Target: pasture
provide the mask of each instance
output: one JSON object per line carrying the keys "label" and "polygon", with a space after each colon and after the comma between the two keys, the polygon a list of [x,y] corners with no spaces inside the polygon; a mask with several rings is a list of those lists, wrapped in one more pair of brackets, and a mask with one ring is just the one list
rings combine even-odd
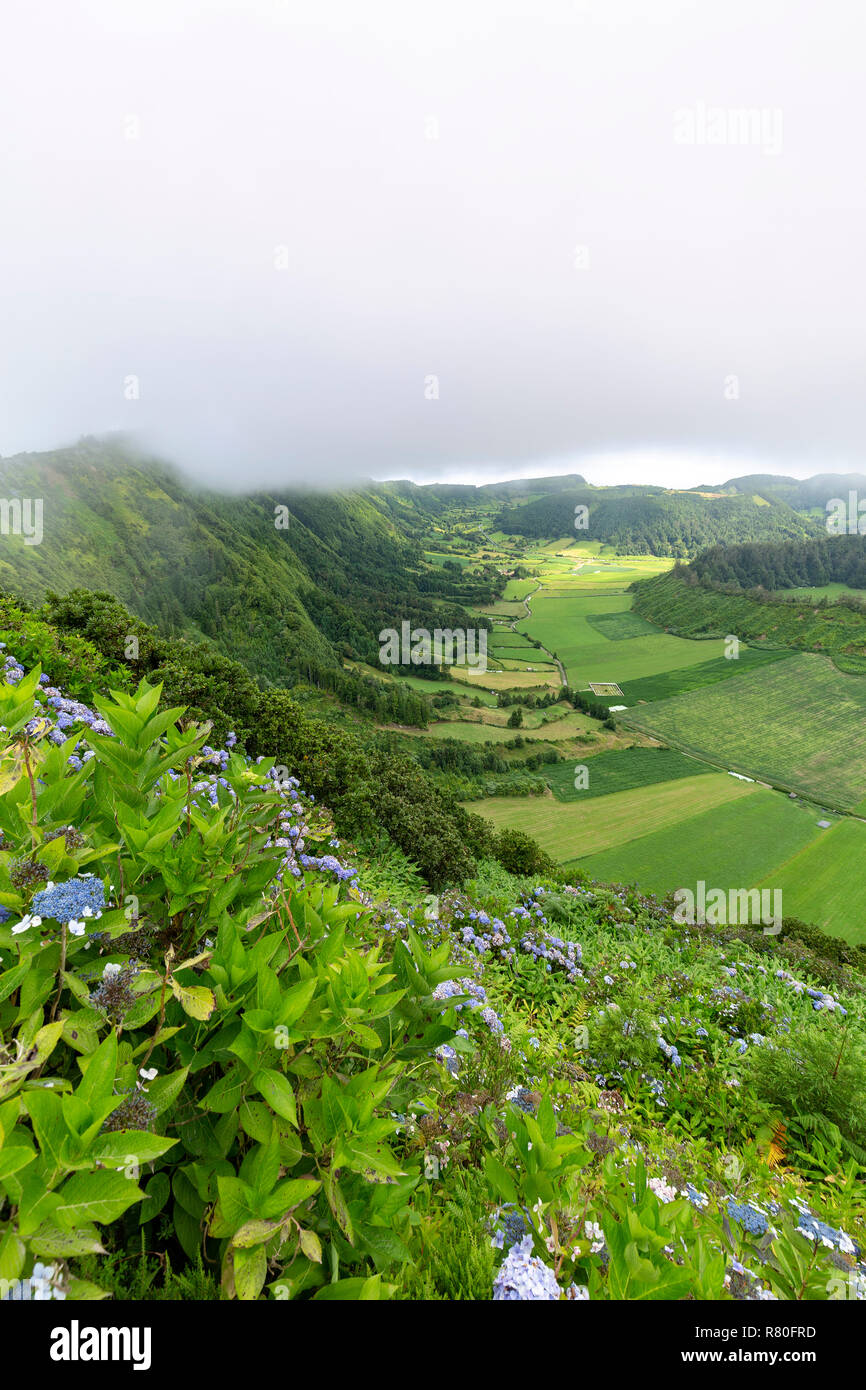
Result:
{"label": "pasture", "polygon": [[714,769],[674,750],[657,746],[627,748],[616,752],[602,752],[587,758],[585,764],[588,781],[586,789],[575,789],[575,765],[571,760],[550,766],[545,771],[545,777],[555,797],[562,802],[570,803],[670,781],[713,773]]}
{"label": "pasture", "polygon": [[866,942],[866,875],[861,871],[866,858],[866,825],[861,821],[844,818],[828,830],[818,831],[815,840],[773,875],[773,885],[782,889],[784,913],[813,924],[832,934],[857,944]]}
{"label": "pasture", "polygon": [[[599,629],[596,623],[610,618],[632,619],[630,594],[576,593],[567,597],[550,597],[541,591],[531,599],[531,617],[518,620],[517,629],[539,639],[545,647],[559,656],[566,669],[569,684],[578,689],[586,689],[590,682],[615,682],[624,688],[624,682],[704,662],[718,651],[718,645],[668,635],[648,624],[643,635],[630,635],[627,640],[614,640]],[[629,630],[634,634],[634,625],[628,621]]]}
{"label": "pasture", "polygon": [[[771,650],[741,646],[736,660],[720,655],[697,665],[681,669],[661,672],[655,675],[625,682],[622,693],[625,703],[630,706],[664,700],[679,694],[743,674],[747,670],[790,659],[794,653],[784,650]],[[712,649],[709,640],[706,648]]]}
{"label": "pasture", "polygon": [[699,813],[732,801],[744,801],[757,790],[754,784],[744,783],[719,773],[699,773],[694,776],[564,804],[553,797],[531,798],[496,797],[473,803],[471,809],[492,821],[498,829],[513,828],[525,830],[553,857],[564,862],[627,843],[654,829],[678,825]]}
{"label": "pasture", "polygon": [[713,762],[801,793],[824,805],[850,811],[863,807],[866,784],[866,677],[841,673],[826,656],[805,653],[658,703],[630,708],[620,716],[622,723]]}
{"label": "pasture", "polygon": [[[817,829],[818,811],[799,802],[791,802],[781,793],[755,786],[748,797],[699,813],[673,827],[658,828],[632,841],[580,859],[578,867],[598,880],[636,882],[644,889],[661,896],[679,887],[694,887],[699,880],[718,888],[784,887],[783,866],[811,845],[826,846],[831,832]],[[796,916],[792,902],[783,893],[783,912]]]}

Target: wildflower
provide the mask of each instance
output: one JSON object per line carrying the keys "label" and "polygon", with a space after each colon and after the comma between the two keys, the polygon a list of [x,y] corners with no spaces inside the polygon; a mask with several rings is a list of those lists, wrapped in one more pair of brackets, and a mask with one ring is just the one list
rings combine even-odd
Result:
{"label": "wildflower", "polygon": [[672,1186],[665,1183],[662,1179],[653,1177],[649,1179],[647,1185],[653,1192],[661,1203],[666,1204],[676,1199],[677,1195],[676,1189]]}
{"label": "wildflower", "polygon": [[4,1301],[39,1301],[64,1300],[66,1296],[65,1291],[56,1284],[60,1271],[57,1265],[45,1265],[38,1260],[34,1265],[31,1275],[23,1280],[17,1280],[6,1293],[1,1296]]}
{"label": "wildflower", "polygon": [[591,1241],[591,1249],[590,1253],[595,1254],[600,1252],[604,1247],[605,1241],[603,1232],[600,1224],[588,1220],[584,1225],[584,1236]]}
{"label": "wildflower", "polygon": [[135,1002],[135,997],[131,987],[132,982],[138,972],[131,964],[123,967],[109,962],[105,966],[101,983],[90,995],[90,1002],[93,1007],[102,1010],[112,1022],[120,1022],[124,1014]]}

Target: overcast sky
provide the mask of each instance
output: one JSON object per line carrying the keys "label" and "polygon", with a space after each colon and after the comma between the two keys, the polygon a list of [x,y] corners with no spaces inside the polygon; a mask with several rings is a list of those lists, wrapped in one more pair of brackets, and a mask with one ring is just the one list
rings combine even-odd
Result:
{"label": "overcast sky", "polygon": [[186,469],[216,485],[404,477],[469,481],[581,470],[594,482],[637,480],[689,485],[756,470],[805,474],[864,467],[864,138],[866,6],[855,0],[230,0],[34,0],[6,11],[0,52],[1,454],[57,447],[87,433],[134,429]]}

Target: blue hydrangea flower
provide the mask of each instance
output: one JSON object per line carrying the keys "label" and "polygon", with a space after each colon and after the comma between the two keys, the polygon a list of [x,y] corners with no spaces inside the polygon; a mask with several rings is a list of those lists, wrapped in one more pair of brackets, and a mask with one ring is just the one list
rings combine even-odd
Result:
{"label": "blue hydrangea flower", "polygon": [[534,1240],[530,1234],[511,1248],[495,1277],[493,1288],[493,1301],[560,1301],[561,1291],[553,1271],[532,1253]]}
{"label": "blue hydrangea flower", "polygon": [[94,916],[105,907],[104,886],[102,880],[94,875],[89,875],[54,884],[34,895],[31,910],[43,918],[52,918],[60,922],[67,922],[87,916]]}
{"label": "blue hydrangea flower", "polygon": [[748,1203],[737,1203],[734,1197],[729,1197],[727,1204],[727,1211],[729,1218],[737,1221],[747,1232],[757,1235],[762,1235],[767,1231],[769,1223],[765,1214],[755,1207]]}

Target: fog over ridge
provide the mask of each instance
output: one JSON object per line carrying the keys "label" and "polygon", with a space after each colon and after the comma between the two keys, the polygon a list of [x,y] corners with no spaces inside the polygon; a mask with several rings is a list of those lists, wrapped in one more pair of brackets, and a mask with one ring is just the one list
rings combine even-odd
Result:
{"label": "fog over ridge", "polygon": [[860,70],[866,15],[843,0],[735,0],[722,8],[665,0],[446,0],[430,10],[386,0],[249,0],[48,2],[9,14],[0,65],[0,175],[4,186],[0,454],[52,449],[86,435],[126,431],[203,482],[225,489],[398,478],[474,482],[578,472],[594,483],[649,482],[688,487],[761,471],[795,476],[862,471],[864,285],[859,255],[866,233],[858,138],[866,113]]}

